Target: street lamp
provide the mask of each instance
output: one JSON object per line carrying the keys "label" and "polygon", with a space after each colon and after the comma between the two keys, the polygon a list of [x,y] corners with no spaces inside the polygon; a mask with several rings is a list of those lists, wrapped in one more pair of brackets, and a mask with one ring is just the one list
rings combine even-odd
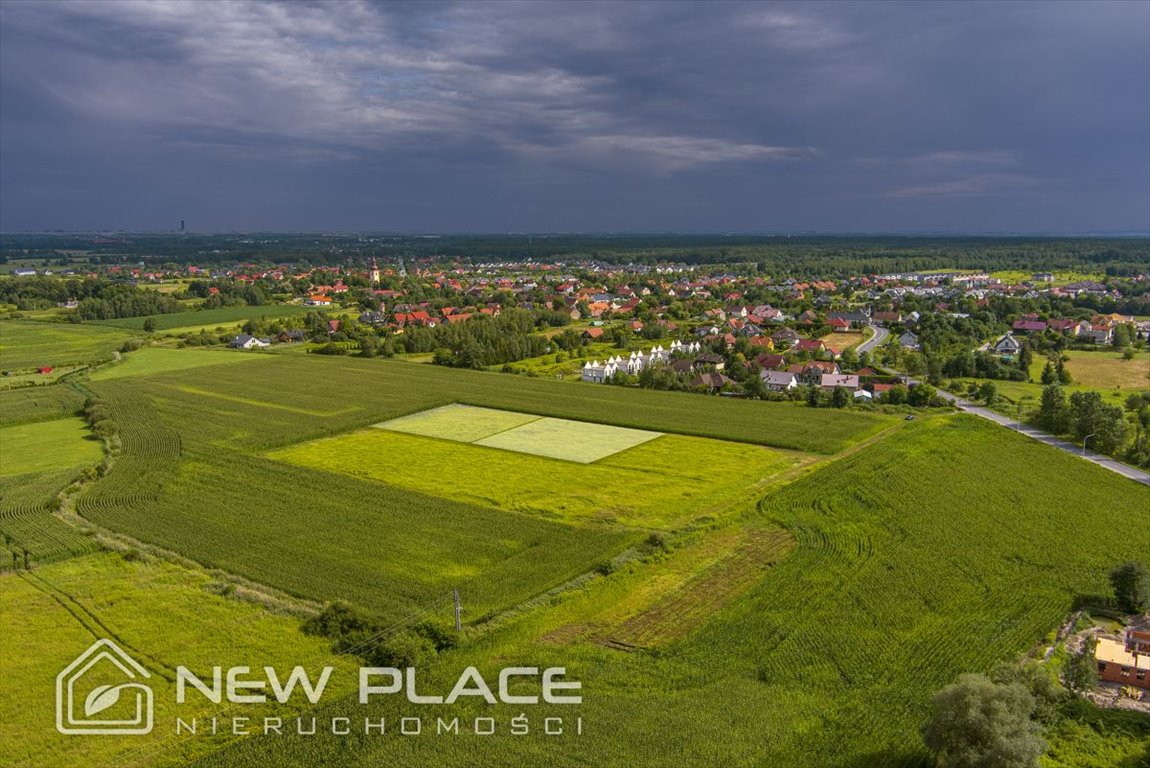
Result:
{"label": "street lamp", "polygon": [[1086,449],[1087,441],[1091,438],[1096,436],[1096,433],[1091,433],[1084,437],[1083,441],[1082,456],[1086,456]]}

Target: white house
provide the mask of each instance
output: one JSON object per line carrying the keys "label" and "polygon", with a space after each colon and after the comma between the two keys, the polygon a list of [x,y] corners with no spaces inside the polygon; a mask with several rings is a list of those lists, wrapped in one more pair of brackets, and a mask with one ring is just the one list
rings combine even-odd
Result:
{"label": "white house", "polygon": [[230,344],[231,348],[242,349],[262,348],[270,346],[270,339],[260,339],[247,334],[242,334],[235,337]]}
{"label": "white house", "polygon": [[769,390],[776,391],[789,391],[799,386],[798,378],[796,374],[791,372],[770,370],[762,370],[759,375],[763,382]]}
{"label": "white house", "polygon": [[992,346],[994,352],[1000,355],[1017,355],[1021,349],[1021,345],[1019,341],[1013,337],[1012,332],[1007,332],[1004,336],[1000,337]]}

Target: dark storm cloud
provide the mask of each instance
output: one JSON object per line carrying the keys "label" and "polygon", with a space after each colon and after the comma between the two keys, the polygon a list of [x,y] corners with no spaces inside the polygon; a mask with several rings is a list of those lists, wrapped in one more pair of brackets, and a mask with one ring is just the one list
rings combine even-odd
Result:
{"label": "dark storm cloud", "polygon": [[1144,231],[1150,228],[1150,4],[1144,3],[518,3],[0,2],[0,228],[166,228],[185,217],[199,229],[590,230],[775,230]]}

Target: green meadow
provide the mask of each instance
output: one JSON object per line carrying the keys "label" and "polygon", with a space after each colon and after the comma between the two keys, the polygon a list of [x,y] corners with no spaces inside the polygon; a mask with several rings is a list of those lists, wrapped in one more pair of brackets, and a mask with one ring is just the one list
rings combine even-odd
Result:
{"label": "green meadow", "polygon": [[95,363],[111,359],[124,342],[136,335],[123,329],[56,322],[42,322],[18,320],[0,320],[0,368],[12,371],[31,368]]}
{"label": "green meadow", "polygon": [[[240,324],[249,320],[286,318],[304,313],[315,308],[299,305],[266,305],[252,306],[243,305],[213,309],[200,309],[150,316],[157,331],[170,331],[195,327],[205,327],[226,326]],[[109,320],[91,321],[91,325],[120,328],[141,332],[148,317],[133,317]]]}
{"label": "green meadow", "polygon": [[[298,617],[274,614],[259,605],[221,597],[210,575],[157,561],[130,561],[117,554],[102,552],[40,567],[29,572],[0,574],[3,614],[0,618],[0,678],[6,691],[21,694],[0,696],[0,752],[6,765],[63,768],[74,766],[180,766],[236,740],[230,733],[194,739],[174,736],[173,717],[205,717],[227,708],[204,699],[177,708],[173,691],[174,668],[181,664],[210,680],[211,665],[271,664],[287,670],[299,663],[311,671],[332,663],[336,668],[329,685],[334,693],[350,691],[356,682],[350,659],[332,658],[327,641],[300,633]],[[53,705],[55,676],[83,650],[100,638],[110,638],[152,672],[156,727],[149,735],[81,737],[56,732]],[[299,710],[277,705],[250,706],[244,714],[289,716]]]}
{"label": "green meadow", "polygon": [[6,456],[0,468],[0,476],[16,475],[97,463],[103,458],[103,451],[100,443],[91,437],[85,422],[79,418],[64,418],[51,421],[45,421],[0,428],[0,450]]}

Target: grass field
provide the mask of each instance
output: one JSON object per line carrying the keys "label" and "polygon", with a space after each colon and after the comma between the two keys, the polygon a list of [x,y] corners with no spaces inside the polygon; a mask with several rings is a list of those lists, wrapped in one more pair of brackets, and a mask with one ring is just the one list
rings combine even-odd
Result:
{"label": "grass field", "polygon": [[[176,707],[172,672],[179,663],[206,677],[211,665],[267,664],[286,669],[300,663],[311,671],[331,662],[337,667],[329,684],[336,691],[350,691],[356,678],[347,659],[332,659],[327,641],[301,634],[297,618],[273,614],[256,605],[225,599],[208,591],[210,576],[163,563],[130,562],[118,555],[101,553],[41,567],[29,573],[0,575],[3,612],[0,616],[0,677],[3,681],[0,710],[5,726],[0,732],[0,754],[5,765],[68,768],[75,766],[180,766],[235,739],[229,735],[191,739],[173,736],[172,717],[204,716],[224,708],[206,701]],[[54,722],[55,676],[76,656],[99,638],[112,638],[150,671],[156,706],[156,730],[145,736],[76,737],[57,733]],[[288,716],[291,710],[254,705],[243,714]]]}
{"label": "grass field", "polygon": [[0,426],[7,426],[38,421],[46,421],[77,414],[83,406],[83,398],[77,390],[66,386],[43,386],[0,391]]}
{"label": "grass field", "polygon": [[506,411],[453,404],[374,425],[381,429],[441,438],[488,447],[583,463],[590,463],[659,437],[660,433],[571,420],[540,417]]}
{"label": "grass field", "polygon": [[[313,357],[277,357],[259,365],[221,365],[92,383],[91,387],[111,404],[124,447],[110,473],[78,499],[79,512],[97,523],[305,597],[350,600],[392,616],[451,586],[468,586],[474,616],[514,604],[590,569],[644,537],[644,531],[580,527],[421,493],[339,473],[293,466],[261,457],[267,451],[330,436],[455,401],[501,406],[552,417],[598,420],[632,428],[706,434],[742,441],[833,450],[898,422],[886,418],[667,393],[595,387],[383,361],[324,360]],[[438,469],[433,475],[449,482],[451,473]]]}
{"label": "grass field", "polygon": [[97,381],[136,376],[144,376],[205,366],[268,359],[257,355],[245,355],[233,350],[211,349],[175,349],[159,347],[148,347],[124,355],[122,363],[103,368],[92,374],[92,380]]}
{"label": "grass field", "polygon": [[[1034,647],[1062,620],[1076,595],[1102,593],[1113,564],[1145,555],[1143,542],[1129,532],[1146,519],[1150,489],[971,416],[947,415],[914,420],[690,395],[593,386],[394,362],[271,356],[259,365],[208,365],[91,382],[119,425],[123,446],[109,473],[80,494],[77,511],[98,524],[305,598],[348,600],[388,620],[399,620],[461,589],[467,630],[462,647],[419,669],[428,685],[452,681],[466,665],[492,670],[510,663],[565,667],[583,683],[584,704],[557,714],[582,716],[588,728],[580,737],[469,736],[398,740],[373,736],[251,738],[214,754],[168,751],[165,759],[211,768],[261,766],[465,765],[586,766],[696,766],[924,767],[928,757],[919,735],[930,694],[964,671],[985,671]],[[476,442],[565,419],[664,434],[587,464],[484,446]],[[1145,727],[1105,719],[1062,726],[1057,767],[1131,765],[1145,752]],[[401,698],[362,707],[350,698],[322,704],[316,716],[387,717],[410,714]],[[513,717],[520,709],[470,702],[448,709],[429,706],[421,715]],[[206,608],[168,618],[193,637],[218,615]],[[120,574],[113,595],[142,580],[152,598],[168,595],[144,574]],[[82,556],[0,579],[31,579],[92,560]],[[0,481],[0,526],[12,491]],[[371,427],[402,418],[406,433]],[[258,633],[245,629],[231,632],[246,644]],[[269,643],[289,636],[269,626]],[[649,544],[651,530],[674,533]],[[41,472],[37,498],[51,479]]]}
{"label": "grass field", "polygon": [[[1069,359],[1065,365],[1071,374],[1074,383],[1083,387],[1101,390],[1121,389],[1126,391],[1150,389],[1150,350],[1144,350],[1132,360],[1124,360],[1120,352],[1071,350],[1065,353]],[[1031,369],[1031,377],[1036,381],[1040,381],[1042,366],[1046,363],[1043,359],[1033,361]]]}
{"label": "grass field", "polygon": [[11,320],[1,320],[0,325],[0,369],[17,370],[47,366],[59,366],[96,362],[111,359],[124,342],[136,334],[120,329],[76,324]]}
{"label": "grass field", "polygon": [[[1126,397],[1131,393],[1150,389],[1150,352],[1144,351],[1132,360],[1123,360],[1121,353],[1110,351],[1094,351],[1070,350],[1065,353],[1069,359],[1066,365],[1072,376],[1072,383],[1063,387],[1066,392],[1095,391],[1100,393],[1105,401],[1114,405],[1122,406]],[[1023,398],[1029,398],[1027,408],[1036,409],[1042,394],[1041,374],[1046,361],[1045,357],[1035,356],[1030,369],[1031,382],[993,381],[1000,394],[1015,405]],[[982,383],[982,379],[957,379],[956,382],[964,386],[971,382]]]}
{"label": "grass field", "polygon": [[[742,444],[673,435],[658,438],[587,465],[429,438],[370,429],[292,446],[269,455],[277,460],[383,482],[421,493],[548,518],[669,530],[695,519],[719,514],[725,502],[738,498],[753,487],[808,461],[808,457]],[[428,466],[450,467],[450,473],[428,472]]]}
{"label": "grass field", "polygon": [[856,347],[872,335],[869,331],[862,333],[842,333],[836,332],[820,337],[825,345],[841,353],[846,349]]}
{"label": "grass field", "polygon": [[[211,327],[232,325],[255,319],[268,318],[284,318],[305,313],[314,308],[301,305],[272,305],[250,306],[247,305],[214,309],[194,310],[152,316],[157,331],[168,331],[193,327]],[[91,325],[114,327],[138,331],[142,331],[147,317],[135,317],[97,321],[92,321]]]}
{"label": "grass field", "polygon": [[9,476],[97,463],[103,458],[103,450],[99,442],[91,438],[85,422],[79,418],[64,418],[51,421],[45,421],[0,428],[0,449],[5,457],[0,462],[0,476]]}
{"label": "grass field", "polygon": [[[52,514],[52,502],[63,489],[79,477],[86,467],[98,464],[103,458],[103,450],[99,442],[91,439],[83,420],[74,417],[59,418],[60,410],[81,406],[78,393],[66,387],[44,387],[31,392],[6,392],[0,403],[5,410],[11,405],[13,413],[5,415],[7,425],[0,429],[0,571],[22,564],[26,552],[30,563],[42,564],[95,550],[94,542]],[[55,413],[53,420],[39,420],[43,415]]]}
{"label": "grass field", "polygon": [[[584,735],[547,741],[511,736],[411,740],[401,745],[374,738],[252,740],[207,758],[200,767],[389,765],[662,766],[669,764],[699,766],[926,766],[929,760],[920,735],[930,694],[964,671],[984,671],[1039,644],[1067,613],[1074,595],[1101,593],[1113,563],[1145,555],[1144,542],[1128,534],[1150,505],[1150,489],[971,417],[958,415],[912,423],[893,437],[839,459],[774,492],[742,520],[652,563],[636,563],[561,600],[546,602],[434,664],[428,679],[448,678],[464,664],[496,664],[511,658],[530,658],[533,664],[561,663],[583,683]],[[734,554],[757,526],[766,542],[780,526],[798,543],[788,555],[748,559],[760,567],[745,587],[684,637],[675,637],[676,621],[653,618],[631,590],[651,590],[654,602],[690,622],[722,578],[690,588],[704,572],[738,565]],[[1070,745],[1059,735],[1060,757],[1047,765],[1136,766],[1146,753],[1146,719],[1101,718],[1077,726],[1087,731]],[[644,638],[636,626],[653,626],[658,653],[624,653],[607,646],[615,636]],[[364,707],[349,700],[323,708],[323,715],[394,716],[399,708],[389,701]],[[465,717],[477,709],[457,706],[449,714]]]}

